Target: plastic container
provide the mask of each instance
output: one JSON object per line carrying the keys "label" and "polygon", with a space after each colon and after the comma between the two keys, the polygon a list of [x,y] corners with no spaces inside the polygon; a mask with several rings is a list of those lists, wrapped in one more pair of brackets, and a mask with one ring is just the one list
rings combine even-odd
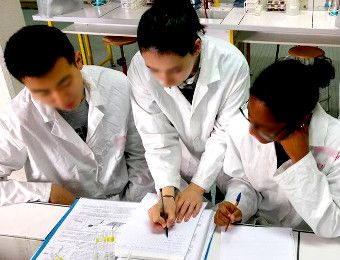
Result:
{"label": "plastic container", "polygon": [[135,9],[140,7],[144,5],[145,4],[145,0],[121,0],[122,8],[127,9]]}
{"label": "plastic container", "polygon": [[330,8],[329,9],[329,14],[332,16],[338,16],[339,10],[339,0],[332,0],[332,3]]}
{"label": "plastic container", "polygon": [[79,10],[81,10],[84,6],[83,0],[37,0],[38,10],[40,16],[49,17],[51,17],[68,13]]}
{"label": "plastic container", "polygon": [[299,0],[289,0],[287,4],[286,11],[287,14],[290,15],[298,15],[300,12],[300,4]]}

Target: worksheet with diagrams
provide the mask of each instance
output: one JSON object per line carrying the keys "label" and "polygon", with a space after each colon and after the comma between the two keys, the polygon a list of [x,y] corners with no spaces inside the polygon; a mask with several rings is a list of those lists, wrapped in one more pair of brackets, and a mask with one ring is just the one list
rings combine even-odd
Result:
{"label": "worksheet with diagrams", "polygon": [[116,237],[119,233],[122,226],[127,222],[138,205],[138,203],[110,201],[106,200],[98,200],[81,198],[58,229],[39,254],[34,259],[61,259],[66,260],[70,259],[74,260],[95,259],[115,259],[114,248]]}

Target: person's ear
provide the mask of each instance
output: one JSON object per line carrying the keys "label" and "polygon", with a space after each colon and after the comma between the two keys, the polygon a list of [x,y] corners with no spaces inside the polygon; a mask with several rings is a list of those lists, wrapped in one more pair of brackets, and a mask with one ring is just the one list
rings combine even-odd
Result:
{"label": "person's ear", "polygon": [[310,115],[306,115],[303,120],[300,126],[301,128],[302,129],[307,132],[309,127],[310,122],[312,117],[312,114],[308,114]]}
{"label": "person's ear", "polygon": [[193,55],[195,56],[199,56],[201,52],[202,44],[202,40],[199,38],[197,38],[195,42]]}
{"label": "person's ear", "polygon": [[76,67],[80,70],[83,68],[83,64],[81,55],[80,51],[76,51],[75,54],[75,63]]}

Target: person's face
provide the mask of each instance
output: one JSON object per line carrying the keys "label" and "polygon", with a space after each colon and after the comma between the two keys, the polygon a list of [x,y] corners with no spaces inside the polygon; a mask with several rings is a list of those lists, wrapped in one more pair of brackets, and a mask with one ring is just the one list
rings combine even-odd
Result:
{"label": "person's face", "polygon": [[33,98],[44,104],[59,110],[67,111],[72,110],[78,107],[84,97],[84,90],[83,79],[81,74],[82,64],[80,53],[76,51],[75,56],[75,63],[70,64],[65,57],[59,58],[52,69],[47,74],[40,77],[24,77],[22,81],[32,94]]}
{"label": "person's face", "polygon": [[146,65],[150,70],[154,77],[160,82],[162,86],[167,87],[175,86],[179,85],[187,79],[190,75],[192,73],[201,51],[201,40],[197,39],[195,43],[195,48],[193,54],[189,53],[183,57],[177,54],[171,52],[167,53],[160,53],[155,49],[150,49],[142,51],[142,55],[144,59]]}
{"label": "person's face", "polygon": [[251,96],[248,102],[248,121],[250,122],[249,133],[253,136],[260,142],[264,144],[280,140],[287,136],[287,124],[280,122],[278,122],[274,119],[272,114],[264,102],[260,100],[255,97]]}

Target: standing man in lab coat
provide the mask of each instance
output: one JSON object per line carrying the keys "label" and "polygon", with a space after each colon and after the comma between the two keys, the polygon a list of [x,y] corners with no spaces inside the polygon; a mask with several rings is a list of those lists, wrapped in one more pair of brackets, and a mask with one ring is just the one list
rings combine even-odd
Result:
{"label": "standing man in lab coat", "polygon": [[[249,68],[242,54],[233,46],[224,41],[204,36],[204,28],[200,23],[196,13],[189,1],[175,0],[177,1],[155,1],[154,5],[142,15],[138,28],[138,42],[140,50],[133,58],[128,73],[128,78],[132,88],[132,104],[136,125],[144,144],[148,165],[155,181],[156,191],[162,190],[165,211],[168,220],[160,216],[161,206],[161,200],[149,210],[150,220],[160,228],[170,227],[174,224],[176,217],[178,222],[189,220],[191,216],[196,216],[200,210],[204,193],[208,192],[221,171],[225,150],[225,137],[230,117],[236,113],[240,105],[244,102],[249,83]],[[177,194],[175,190],[180,189],[181,179],[190,184]]]}
{"label": "standing man in lab coat", "polygon": [[[73,47],[65,35],[58,29],[41,25],[24,27],[10,38],[5,48],[5,62],[11,74],[23,83],[25,87],[12,102],[6,114],[0,116],[0,205],[31,201],[39,201],[70,205],[77,196],[118,200],[118,199],[139,201],[146,193],[154,190],[154,185],[144,157],[144,149],[134,124],[130,103],[130,93],[125,75],[119,72],[95,66],[83,66],[79,52],[75,53]],[[21,169],[24,165],[28,182],[21,182],[8,179],[12,171]]]}
{"label": "standing man in lab coat", "polygon": [[[280,61],[266,68],[255,81],[250,90],[250,98],[239,114],[235,116],[227,135],[227,147],[224,166],[225,173],[232,177],[226,184],[228,187],[225,202],[221,203],[215,216],[215,224],[227,226],[236,221],[254,224],[281,226],[303,229],[312,230],[318,235],[324,237],[340,237],[340,121],[327,114],[318,102],[320,88],[326,87],[335,76],[334,69],[328,59],[323,58],[314,60],[314,65],[305,65],[295,60],[288,60]],[[238,193],[242,194],[238,207],[233,206]],[[282,74],[288,77],[280,78]]]}

